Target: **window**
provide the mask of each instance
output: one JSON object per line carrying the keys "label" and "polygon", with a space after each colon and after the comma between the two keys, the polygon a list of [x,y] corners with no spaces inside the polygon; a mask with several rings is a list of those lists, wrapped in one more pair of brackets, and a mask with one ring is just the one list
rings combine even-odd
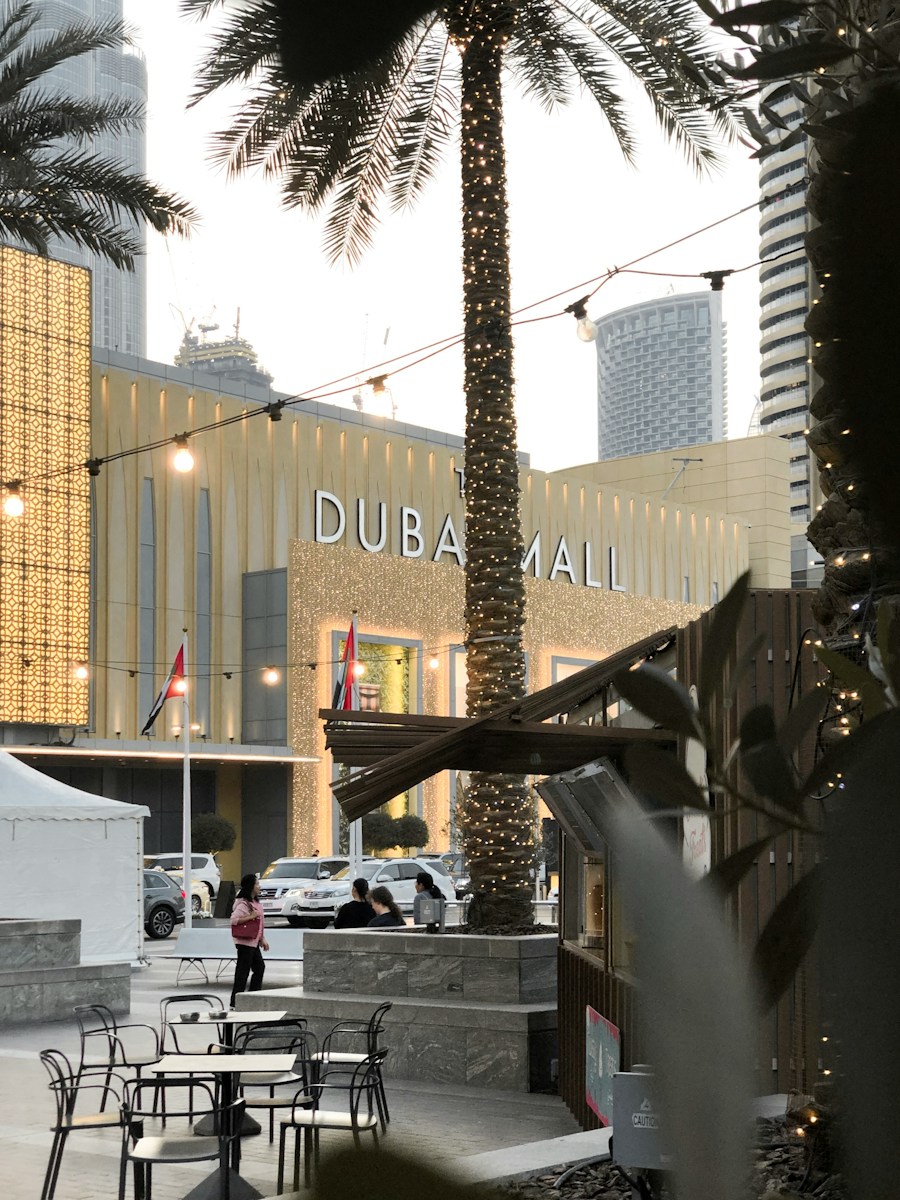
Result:
{"label": "window", "polygon": [[193,869],[202,869],[206,867],[208,862],[208,857],[205,855],[192,855],[191,864]]}
{"label": "window", "polygon": [[416,863],[404,863],[398,865],[399,877],[402,880],[415,880],[418,874],[420,869]]}
{"label": "window", "polygon": [[378,874],[378,880],[386,879],[389,881],[398,881],[400,877],[400,867],[394,863],[383,868]]}
{"label": "window", "polygon": [[144,885],[147,890],[163,890],[167,888],[167,882],[161,874],[152,871],[144,872]]}

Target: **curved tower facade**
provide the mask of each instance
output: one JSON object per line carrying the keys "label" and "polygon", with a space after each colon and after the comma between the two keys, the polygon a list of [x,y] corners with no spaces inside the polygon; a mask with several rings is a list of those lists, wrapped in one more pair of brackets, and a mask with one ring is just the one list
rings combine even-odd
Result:
{"label": "curved tower facade", "polygon": [[[50,251],[52,257],[91,269],[92,275],[93,343],[101,347],[143,357],[146,353],[146,259],[140,255],[132,272],[120,270],[89,252],[65,242],[52,241]],[[86,99],[109,97],[127,98],[147,107],[147,73],[143,57],[132,48],[98,50],[63,63],[46,77],[46,83],[75,98]],[[123,17],[123,0],[43,0],[37,7],[40,17],[38,31],[54,31],[79,22],[108,20]],[[143,126],[121,134],[105,134],[93,139],[91,150],[142,174],[146,168],[145,132]],[[132,223],[132,231],[137,240],[146,243],[146,229]]]}
{"label": "curved tower facade", "polygon": [[[808,586],[817,579],[816,556],[804,533],[814,511],[818,496],[817,481],[804,434],[809,422],[808,406],[811,394],[808,336],[803,325],[817,286],[806,259],[804,241],[808,221],[806,199],[808,142],[805,136],[795,145],[765,157],[760,170],[760,258],[773,260],[760,268],[760,332],[761,378],[759,432],[783,435],[790,442],[790,516],[797,530],[792,538],[792,580],[796,586]],[[762,99],[791,129],[803,118],[800,105],[785,83],[769,89]],[[765,131],[775,137],[785,132],[764,123]]]}
{"label": "curved tower facade", "polygon": [[722,293],[706,290],[696,293],[673,295],[624,307],[597,320],[598,388],[598,458],[603,460],[720,440],[726,434],[726,335],[722,315]]}

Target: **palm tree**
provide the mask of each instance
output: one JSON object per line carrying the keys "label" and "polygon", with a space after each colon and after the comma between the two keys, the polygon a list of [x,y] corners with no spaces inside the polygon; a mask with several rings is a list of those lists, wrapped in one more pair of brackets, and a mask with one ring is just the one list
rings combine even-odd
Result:
{"label": "palm tree", "polygon": [[125,133],[141,121],[142,109],[131,100],[114,98],[84,100],[67,97],[47,75],[56,67],[93,50],[121,45],[126,39],[125,26],[118,20],[78,23],[48,34],[38,31],[39,16],[30,0],[21,0],[7,8],[0,24],[0,238],[47,255],[51,237],[72,242],[129,270],[143,245],[128,223],[146,221],[157,231],[187,234],[197,216],[187,203],[111,160],[91,152],[90,139],[104,132]]}
{"label": "palm tree", "polygon": [[[257,166],[281,181],[285,204],[317,212],[330,202],[324,237],[329,258],[357,260],[372,238],[381,197],[400,210],[418,196],[459,127],[462,185],[464,298],[467,709],[477,717],[525,694],[524,607],[510,300],[509,249],[501,77],[505,65],[521,77],[526,90],[549,109],[560,105],[578,85],[595,98],[629,161],[636,150],[627,108],[616,88],[616,77],[629,74],[642,86],[663,129],[698,168],[714,162],[717,137],[731,133],[732,122],[724,87],[693,5],[682,0],[453,0],[416,14],[372,61],[359,67],[358,43],[348,44],[348,67],[320,80],[288,71],[294,45],[280,41],[286,30],[302,39],[304,17],[283,0],[252,0],[227,10],[200,70],[197,99],[237,81],[251,88],[230,129],[218,135],[216,155],[233,175]],[[531,921],[529,872],[534,860],[532,805],[523,779],[473,773],[460,825],[476,896],[469,923],[506,928]],[[331,30],[351,30],[353,21],[342,6],[332,6]],[[206,17],[222,0],[183,0],[185,9]],[[328,7],[314,1],[306,6],[320,23]],[[404,6],[383,1],[393,17]],[[312,22],[306,31],[306,44],[315,45]]]}

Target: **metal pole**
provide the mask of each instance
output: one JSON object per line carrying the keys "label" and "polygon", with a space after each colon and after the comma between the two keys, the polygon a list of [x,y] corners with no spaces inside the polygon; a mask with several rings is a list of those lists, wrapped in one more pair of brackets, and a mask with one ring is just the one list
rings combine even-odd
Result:
{"label": "metal pole", "polygon": [[188,646],[187,629],[183,633],[183,649],[184,689],[182,693],[183,709],[182,725],[183,751],[183,884],[185,895],[185,905],[184,928],[188,930],[192,928],[191,832],[191,790],[190,767],[190,707],[187,683],[188,669]]}

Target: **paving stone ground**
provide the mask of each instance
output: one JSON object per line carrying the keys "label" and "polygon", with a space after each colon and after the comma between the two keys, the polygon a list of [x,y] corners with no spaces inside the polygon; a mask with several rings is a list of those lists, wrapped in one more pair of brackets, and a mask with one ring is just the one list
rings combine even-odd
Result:
{"label": "paving stone ground", "polygon": [[[457,1159],[577,1132],[577,1125],[558,1097],[493,1091],[391,1079],[387,1087],[392,1119],[383,1144],[407,1152],[414,1147],[424,1161],[451,1169]],[[53,1110],[45,1071],[37,1056],[39,1050],[53,1047],[77,1058],[77,1029],[73,1022],[23,1025],[0,1030],[0,1195],[6,1200],[39,1200],[51,1139],[48,1128]],[[117,1196],[121,1138],[118,1130],[73,1133],[66,1148],[55,1200],[103,1200]],[[150,944],[151,965],[132,976],[132,1020],[158,1025],[160,997],[174,992],[176,965],[158,958],[167,943]],[[277,1145],[271,1148],[265,1134],[243,1140],[242,1175],[266,1196],[274,1194],[277,1176]],[[210,1171],[207,1163],[157,1169],[154,1174],[153,1200],[180,1200]],[[299,965],[272,963],[266,972],[267,987],[293,986],[301,982]],[[181,991],[213,991],[227,1001],[230,979],[226,986],[182,986]],[[340,1134],[322,1135],[323,1156],[330,1144],[344,1148],[350,1139]]]}

